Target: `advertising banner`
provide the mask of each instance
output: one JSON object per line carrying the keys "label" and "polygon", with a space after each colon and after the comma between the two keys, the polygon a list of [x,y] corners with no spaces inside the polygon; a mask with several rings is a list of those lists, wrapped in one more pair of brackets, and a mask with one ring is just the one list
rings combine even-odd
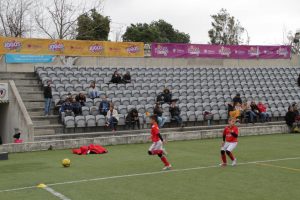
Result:
{"label": "advertising banner", "polygon": [[131,43],[123,42],[92,41],[74,40],[59,40],[37,39],[18,38],[0,37],[0,54],[19,54],[42,55],[53,55],[76,56],[95,56],[118,57],[144,57],[144,43],[138,42],[129,42]]}
{"label": "advertising banner", "polygon": [[194,44],[186,44],[164,43],[152,43],[151,48],[151,56],[158,58],[211,58],[230,59],[290,59],[291,55],[291,46],[266,46],[244,45],[216,45]]}
{"label": "advertising banner", "polygon": [[5,62],[8,63],[49,63],[54,61],[55,57],[56,56],[46,55],[39,55],[15,54],[6,54],[5,57]]}

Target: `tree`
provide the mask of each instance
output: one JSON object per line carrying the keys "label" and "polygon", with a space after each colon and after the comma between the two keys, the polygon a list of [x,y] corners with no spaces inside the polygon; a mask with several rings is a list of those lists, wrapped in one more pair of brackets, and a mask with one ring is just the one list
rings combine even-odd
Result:
{"label": "tree", "polygon": [[230,45],[237,45],[242,43],[243,41],[241,37],[245,30],[241,25],[238,19],[237,21],[234,16],[232,16],[228,13],[226,9],[222,9],[215,15],[211,16],[213,21],[211,22],[212,27],[208,32],[211,44]]}
{"label": "tree", "polygon": [[102,0],[81,0],[80,3],[73,0],[51,0],[48,6],[43,5],[40,0],[36,0],[35,21],[38,28],[41,32],[45,34],[52,39],[74,39],[76,36],[76,28],[78,16],[79,16],[91,10],[91,8],[96,8],[101,9]]}
{"label": "tree", "polygon": [[87,13],[85,13],[79,16],[77,20],[77,34],[76,39],[81,40],[102,40],[107,41],[110,30],[110,22],[111,22],[110,18],[106,16],[106,17],[103,16],[94,9],[91,9],[91,14]]}
{"label": "tree", "polygon": [[20,37],[25,36],[26,33],[30,31],[31,26],[30,25],[30,17],[29,13],[31,5],[32,5],[32,1],[28,0],[1,0],[0,3],[0,35],[3,35],[7,37]]}
{"label": "tree", "polygon": [[291,50],[293,54],[295,54],[300,55],[300,30],[297,30],[295,34],[294,35],[292,31],[289,31],[288,33],[288,37],[287,35],[288,40],[288,44],[286,44],[291,46]]}
{"label": "tree", "polygon": [[188,43],[190,42],[190,38],[189,34],[184,33],[177,30],[170,24],[166,22],[163,20],[160,20],[156,21],[151,22],[153,23],[147,24],[148,23],[141,24],[143,23],[132,24],[128,27],[127,27],[126,31],[123,36],[123,41],[142,42],[149,43],[153,42],[180,43]]}

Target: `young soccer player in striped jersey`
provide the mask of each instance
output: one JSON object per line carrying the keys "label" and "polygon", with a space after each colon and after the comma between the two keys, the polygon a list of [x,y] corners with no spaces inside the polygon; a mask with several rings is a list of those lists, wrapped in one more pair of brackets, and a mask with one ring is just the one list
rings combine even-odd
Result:
{"label": "young soccer player in striped jersey", "polygon": [[158,155],[163,163],[164,163],[164,167],[163,170],[169,170],[171,169],[171,165],[168,161],[166,157],[166,152],[163,147],[163,143],[164,141],[160,133],[160,132],[157,121],[157,116],[154,115],[150,117],[150,122],[152,126],[151,131],[151,138],[152,142],[153,142],[148,151],[148,154],[151,155]]}
{"label": "young soccer player in striped jersey", "polygon": [[227,163],[226,154],[228,155],[232,162],[232,166],[235,166],[237,161],[232,152],[236,147],[238,143],[238,135],[239,131],[237,126],[235,124],[235,120],[236,119],[233,118],[229,119],[229,125],[224,128],[223,135],[223,141],[221,147],[221,156],[222,164],[221,162],[220,166],[227,166]]}

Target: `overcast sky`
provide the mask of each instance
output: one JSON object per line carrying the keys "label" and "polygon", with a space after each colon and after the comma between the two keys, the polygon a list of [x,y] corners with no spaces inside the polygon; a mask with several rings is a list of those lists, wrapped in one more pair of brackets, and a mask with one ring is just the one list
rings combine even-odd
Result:
{"label": "overcast sky", "polygon": [[[286,40],[286,35],[289,30],[294,32],[300,28],[300,0],[204,0],[118,0],[105,0],[104,5],[104,14],[111,17],[112,23],[112,31],[116,31],[121,27],[125,27],[133,23],[149,23],[155,20],[162,19],[172,24],[177,29],[183,32],[190,34],[192,43],[207,43],[209,40],[207,32],[211,27],[211,19],[210,15],[217,13],[221,8],[225,8],[228,12],[239,20],[243,27],[247,29],[250,37],[250,44],[282,44],[284,37]],[[113,39],[113,32],[110,37]]]}

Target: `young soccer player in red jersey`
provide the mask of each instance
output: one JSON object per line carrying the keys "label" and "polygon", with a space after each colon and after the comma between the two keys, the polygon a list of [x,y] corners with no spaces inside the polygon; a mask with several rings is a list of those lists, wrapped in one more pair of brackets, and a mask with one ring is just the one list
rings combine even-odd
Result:
{"label": "young soccer player in red jersey", "polygon": [[232,152],[235,148],[237,146],[238,140],[238,133],[239,131],[237,126],[235,126],[235,120],[236,119],[232,118],[230,119],[229,120],[229,125],[224,128],[223,135],[223,141],[221,147],[221,154],[222,164],[221,162],[220,166],[225,166],[227,165],[226,154],[229,156],[232,161],[232,166],[235,166],[237,161],[235,157],[233,156]]}
{"label": "young soccer player in red jersey", "polygon": [[153,142],[148,151],[148,154],[151,155],[158,155],[158,156],[164,164],[165,168],[164,166],[163,170],[167,170],[171,169],[171,165],[168,161],[166,157],[166,153],[164,149],[163,148],[163,141],[164,141],[160,133],[157,121],[157,115],[156,117],[155,115],[150,117],[150,122],[152,126],[151,131],[151,138],[152,142]]}

